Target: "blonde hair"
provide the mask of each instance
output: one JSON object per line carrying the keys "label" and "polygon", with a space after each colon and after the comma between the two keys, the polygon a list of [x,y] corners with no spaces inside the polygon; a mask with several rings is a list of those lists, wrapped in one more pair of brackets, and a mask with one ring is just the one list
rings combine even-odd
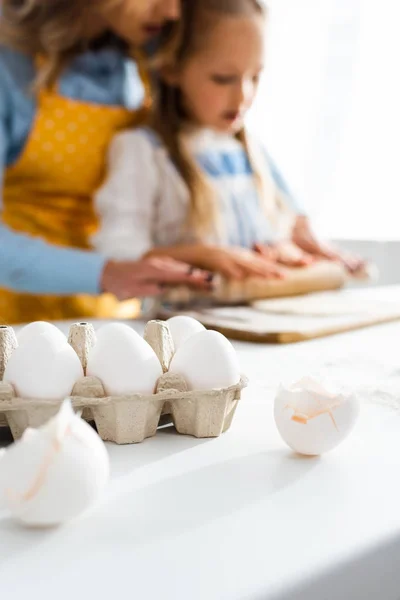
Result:
{"label": "blonde hair", "polygon": [[36,87],[40,87],[54,83],[62,71],[71,60],[87,48],[89,44],[85,31],[90,19],[98,14],[100,9],[116,4],[121,0],[1,0],[0,33],[0,43],[34,57],[40,56],[45,57],[36,82]]}
{"label": "blonde hair", "polygon": [[[185,146],[181,136],[182,129],[185,119],[179,90],[162,79],[157,86],[153,105],[152,126],[161,138],[190,193],[190,209],[187,226],[199,239],[219,228],[219,215],[214,194],[203,173]],[[204,32],[212,28],[217,19],[226,16],[239,16],[255,14],[265,15],[266,9],[263,0],[182,0],[182,17],[180,22],[170,25],[165,33],[162,46],[155,63],[160,72],[167,68],[177,68],[193,55],[204,42]],[[244,128],[236,134],[236,138],[241,142],[245,149],[251,165],[259,192],[262,193],[262,178],[257,167],[257,161],[251,150],[246,130]]]}

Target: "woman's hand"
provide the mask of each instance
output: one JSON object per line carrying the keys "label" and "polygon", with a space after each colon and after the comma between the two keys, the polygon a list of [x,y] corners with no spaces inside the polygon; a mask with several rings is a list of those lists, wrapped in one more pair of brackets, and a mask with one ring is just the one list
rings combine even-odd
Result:
{"label": "woman's hand", "polygon": [[111,261],[107,262],[103,271],[101,283],[102,291],[106,293],[112,293],[121,301],[137,297],[144,297],[157,296],[163,293],[165,287],[183,285],[196,289],[208,291],[212,290],[213,275],[199,269],[195,269],[184,263],[179,262],[167,257],[144,259],[136,262],[130,261]]}
{"label": "woman's hand", "polygon": [[255,251],[265,258],[276,262],[289,268],[304,267],[313,263],[315,259],[312,255],[304,251],[297,245],[290,241],[285,241],[283,242],[279,242],[273,245],[267,245],[255,244]]}
{"label": "woman's hand", "polygon": [[248,277],[263,277],[269,279],[284,279],[284,274],[274,260],[261,256],[255,252],[245,249],[237,248],[204,247],[204,248],[196,264],[206,270],[218,273],[228,279],[242,280]]}
{"label": "woman's hand", "polygon": [[241,248],[233,247],[227,248],[218,246],[203,244],[184,244],[180,245],[167,247],[158,247],[151,250],[147,256],[151,257],[158,256],[169,256],[188,263],[196,267],[209,272],[217,273],[228,279],[242,280],[248,277],[262,277],[276,279],[280,279],[284,278],[284,274],[275,261],[261,256],[253,251]]}
{"label": "woman's hand", "polygon": [[301,216],[297,218],[293,231],[292,239],[300,248],[317,258],[340,262],[350,274],[355,275],[365,270],[367,266],[366,261],[361,258],[351,254],[343,252],[336,248],[332,245],[318,240],[312,229],[309,221],[307,217]]}

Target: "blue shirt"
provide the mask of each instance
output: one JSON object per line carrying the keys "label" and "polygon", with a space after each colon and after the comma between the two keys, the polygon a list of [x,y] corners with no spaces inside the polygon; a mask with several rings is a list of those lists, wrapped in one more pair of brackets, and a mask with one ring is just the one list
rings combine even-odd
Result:
{"label": "blue shirt", "polygon": [[[20,291],[35,293],[73,294],[78,293],[98,294],[101,275],[106,258],[97,253],[58,247],[28,235],[17,233],[0,223],[0,286]],[[105,105],[113,105],[135,108],[142,104],[143,90],[135,65],[127,60],[118,50],[104,49],[96,52],[91,51],[79,56],[61,77],[59,88],[61,94],[68,98]],[[36,101],[30,90],[35,74],[35,68],[32,58],[0,46],[0,190],[2,189],[4,169],[17,161],[24,148],[31,130],[36,111]],[[2,203],[0,194],[0,213]]]}

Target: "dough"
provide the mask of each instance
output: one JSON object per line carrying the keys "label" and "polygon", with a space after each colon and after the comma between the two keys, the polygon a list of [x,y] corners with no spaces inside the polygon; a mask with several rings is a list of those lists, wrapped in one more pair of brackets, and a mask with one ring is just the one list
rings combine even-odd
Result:
{"label": "dough", "polygon": [[351,290],[316,293],[304,296],[293,298],[266,300],[253,303],[252,306],[258,310],[267,313],[308,316],[328,316],[357,315],[361,316],[373,314],[378,315],[384,313],[399,311],[400,297],[398,290],[393,289],[392,293],[389,297],[386,288],[384,293],[375,293],[372,289],[372,294],[368,293],[366,299],[360,290]]}

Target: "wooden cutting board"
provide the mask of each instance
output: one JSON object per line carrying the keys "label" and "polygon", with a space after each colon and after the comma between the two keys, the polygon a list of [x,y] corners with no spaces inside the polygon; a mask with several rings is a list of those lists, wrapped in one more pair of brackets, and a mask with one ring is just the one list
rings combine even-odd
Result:
{"label": "wooden cutting board", "polygon": [[176,314],[185,314],[199,320],[208,328],[216,330],[233,339],[252,342],[267,343],[293,343],[318,338],[397,320],[400,320],[400,286],[386,286],[388,287],[352,289],[314,294],[287,299],[276,299],[257,302],[250,306],[224,307],[203,307],[181,312],[162,310],[160,317],[167,318]]}

